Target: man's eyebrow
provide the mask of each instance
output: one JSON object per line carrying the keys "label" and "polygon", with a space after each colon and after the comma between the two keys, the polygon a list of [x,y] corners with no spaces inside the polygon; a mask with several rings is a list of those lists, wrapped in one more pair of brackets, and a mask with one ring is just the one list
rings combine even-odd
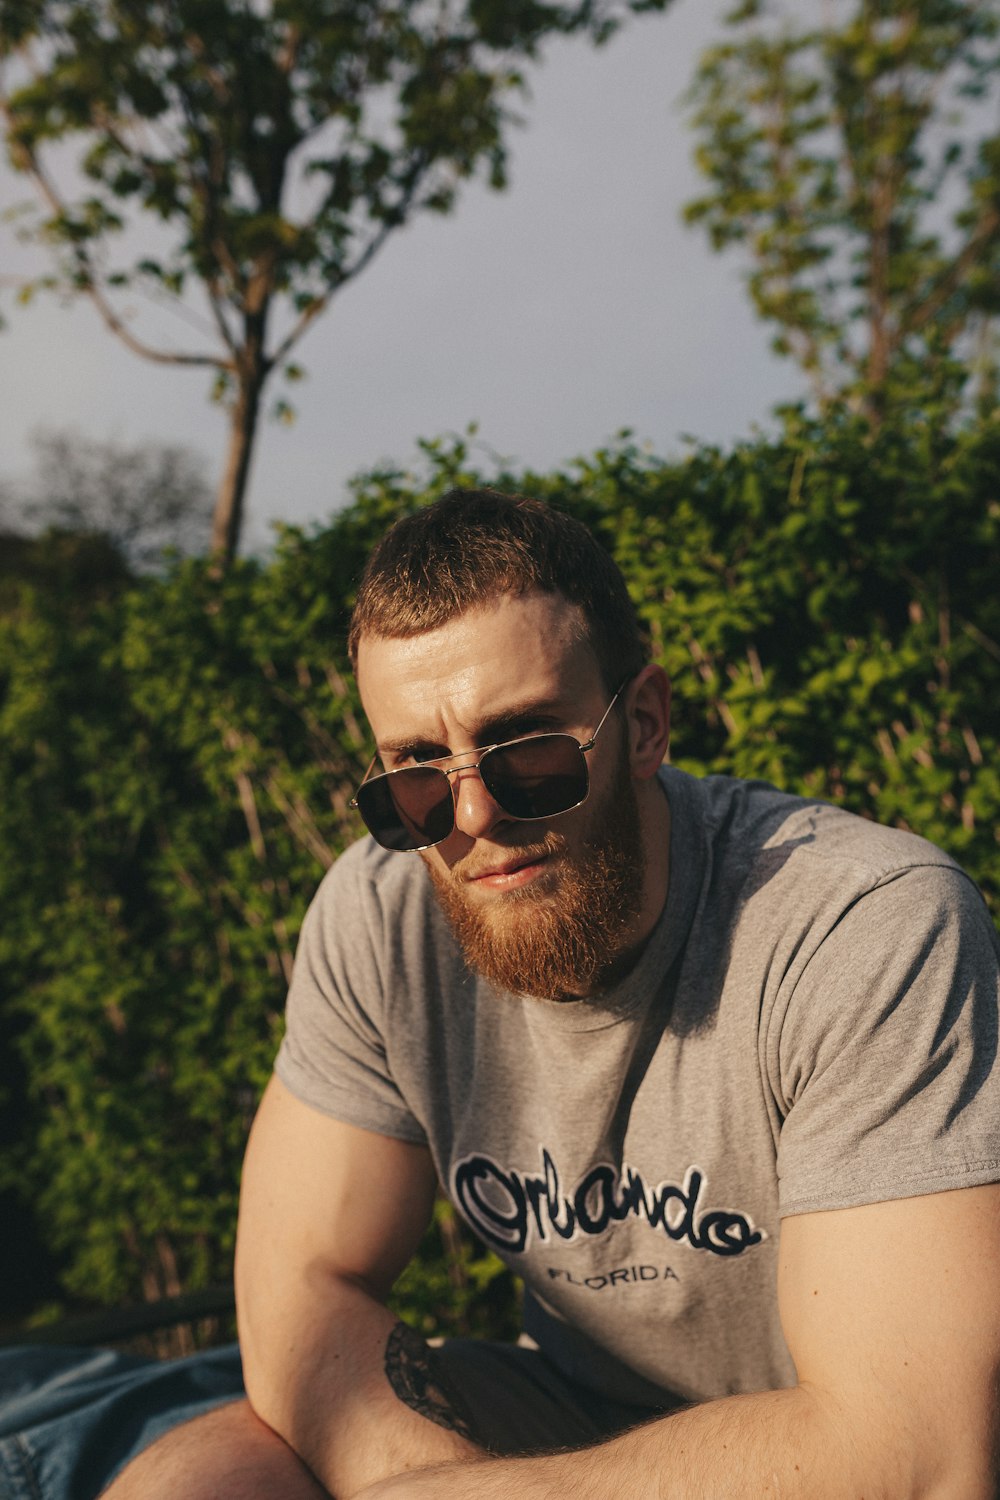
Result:
{"label": "man's eyebrow", "polygon": [[479,745],[495,743],[543,728],[548,728],[565,723],[567,714],[566,705],[557,703],[553,700],[512,708],[492,716],[480,725],[475,735],[475,739]]}
{"label": "man's eyebrow", "polygon": [[[557,727],[565,722],[567,714],[566,703],[553,700],[534,700],[524,704],[512,706],[486,719],[472,732],[468,743],[459,747],[455,753],[496,743],[541,729]],[[448,747],[442,746],[437,737],[416,734],[385,739],[378,742],[379,754],[393,754],[432,749],[448,754]]]}

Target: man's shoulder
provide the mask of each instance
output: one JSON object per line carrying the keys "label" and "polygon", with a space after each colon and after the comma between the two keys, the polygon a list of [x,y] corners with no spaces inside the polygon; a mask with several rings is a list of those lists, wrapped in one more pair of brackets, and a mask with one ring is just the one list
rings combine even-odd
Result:
{"label": "man's shoulder", "polygon": [[743,864],[760,860],[771,865],[777,855],[800,869],[824,866],[844,877],[850,872],[862,884],[877,884],[914,868],[934,868],[962,873],[955,860],[936,845],[909,830],[889,826],[817,798],[782,791],[768,782],[721,776],[694,778],[695,795],[699,802],[706,834],[718,857]]}
{"label": "man's shoulder", "polygon": [[318,891],[335,893],[351,889],[359,893],[370,893],[373,899],[377,899],[380,892],[402,893],[410,890],[424,890],[429,883],[422,860],[414,855],[385,850],[370,836],[365,836],[350,845],[336,858],[324,877]]}
{"label": "man's shoulder", "polygon": [[370,837],[363,837],[340,854],[323,878],[312,901],[306,924],[319,926],[342,942],[345,937],[356,938],[364,931],[373,936],[388,929],[398,932],[403,929],[414,933],[439,926],[432,885],[422,860],[414,854],[402,854],[383,849]]}

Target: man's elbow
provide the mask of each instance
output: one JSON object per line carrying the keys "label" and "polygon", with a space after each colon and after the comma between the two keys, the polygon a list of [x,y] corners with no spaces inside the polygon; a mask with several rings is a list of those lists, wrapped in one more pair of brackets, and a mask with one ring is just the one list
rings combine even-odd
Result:
{"label": "man's elbow", "polygon": [[244,1386],[248,1402],[255,1415],[287,1441],[289,1437],[288,1413],[282,1410],[282,1381],[276,1377],[275,1362],[268,1359],[260,1347],[260,1343],[245,1331],[245,1325],[241,1319],[240,1330],[240,1344]]}
{"label": "man's elbow", "polygon": [[942,1391],[932,1411],[874,1389],[869,1387],[867,1401],[859,1401],[857,1391],[847,1399],[807,1382],[797,1388],[809,1392],[813,1412],[826,1430],[820,1444],[835,1460],[843,1477],[843,1494],[870,1500],[1000,1500],[1000,1383],[989,1401],[968,1399],[961,1405],[954,1401],[952,1392]]}
{"label": "man's elbow", "polygon": [[[924,1437],[913,1443],[914,1462],[901,1466],[908,1471],[907,1478],[898,1491],[899,1500],[1000,1500],[1000,1448],[995,1430],[988,1434],[950,1433],[940,1430],[932,1448]],[[886,1500],[896,1500],[896,1491],[890,1487]]]}

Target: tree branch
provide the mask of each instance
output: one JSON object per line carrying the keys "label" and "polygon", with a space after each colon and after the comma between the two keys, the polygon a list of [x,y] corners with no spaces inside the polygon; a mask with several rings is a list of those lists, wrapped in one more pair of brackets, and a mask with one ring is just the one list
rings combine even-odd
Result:
{"label": "tree branch", "polygon": [[[74,243],[71,252],[76,265],[79,281],[76,291],[89,297],[108,328],[133,352],[154,363],[224,369],[228,365],[213,354],[190,354],[158,349],[135,336],[101,290],[92,260],[84,246]],[[14,161],[15,167],[34,179],[43,198],[55,216],[69,218],[68,206],[62,199],[41,163],[36,152],[24,143],[19,143]],[[8,123],[12,123],[8,104],[5,99],[0,106]]]}
{"label": "tree branch", "polygon": [[991,239],[1000,235],[1000,208],[992,206],[981,217],[977,229],[923,302],[915,308],[901,336],[922,331],[960,287],[981,256],[983,250]]}
{"label": "tree branch", "polygon": [[277,366],[284,360],[312,323],[325,310],[332,298],[345,284],[363,271],[382,247],[389,235],[405,222],[426,169],[426,162],[419,169],[413,181],[404,192],[392,221],[383,223],[353,264],[338,275],[323,295],[316,298],[305,308],[297,321],[270,357],[270,365]]}
{"label": "tree branch", "polygon": [[286,824],[295,839],[314,856],[324,869],[329,869],[336,856],[324,839],[303,799],[299,795],[287,796],[281,787],[276,774],[272,772],[265,777],[265,786],[272,799],[284,816]]}
{"label": "tree branch", "polygon": [[88,271],[88,280],[82,289],[90,298],[107,327],[133,352],[155,363],[191,367],[211,368],[222,370],[230,368],[229,362],[214,355],[188,354],[159,349],[147,344],[135,336],[112,306],[92,277],[92,272]]}
{"label": "tree branch", "polygon": [[238,352],[238,343],[227,322],[224,310],[227,304],[227,300],[220,287],[219,278],[213,275],[205,278],[206,294],[212,316],[222,341],[229,351],[234,365]]}

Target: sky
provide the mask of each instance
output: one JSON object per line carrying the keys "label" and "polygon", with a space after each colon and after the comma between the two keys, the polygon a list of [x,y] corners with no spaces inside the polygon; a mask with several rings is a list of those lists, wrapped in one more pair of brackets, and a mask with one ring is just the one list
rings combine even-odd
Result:
{"label": "sky", "polygon": [[[769,353],[767,330],[752,313],[738,257],[714,255],[702,232],[682,225],[681,206],[701,190],[681,99],[703,48],[721,36],[725,0],[676,0],[664,16],[638,17],[603,49],[575,39],[550,46],[521,111],[527,123],[513,135],[508,190],[498,195],[475,183],[465,189],[452,216],[421,218],[389,239],[376,261],[338,296],[297,350],[308,378],[291,393],[298,416],[291,427],[269,420],[260,434],[251,480],[243,551],[267,547],[273,518],[298,524],[321,521],[346,502],[349,477],[388,460],[407,467],[416,461],[418,439],[460,432],[475,422],[484,464],[494,452],[515,464],[550,470],[601,446],[624,427],[665,457],[682,452],[686,436],[724,444],[769,426],[773,405],[803,393],[796,370]],[[209,402],[206,373],[151,365],[122,348],[86,304],[68,309],[44,298],[9,312],[0,340],[3,439],[0,482],[29,476],[32,432],[73,428],[96,441],[183,443],[199,453],[212,486],[222,465],[225,419]],[[0,224],[0,264],[6,272],[43,270],[41,255],[16,246],[10,226]],[[27,196],[27,183],[0,167],[0,209]]]}

